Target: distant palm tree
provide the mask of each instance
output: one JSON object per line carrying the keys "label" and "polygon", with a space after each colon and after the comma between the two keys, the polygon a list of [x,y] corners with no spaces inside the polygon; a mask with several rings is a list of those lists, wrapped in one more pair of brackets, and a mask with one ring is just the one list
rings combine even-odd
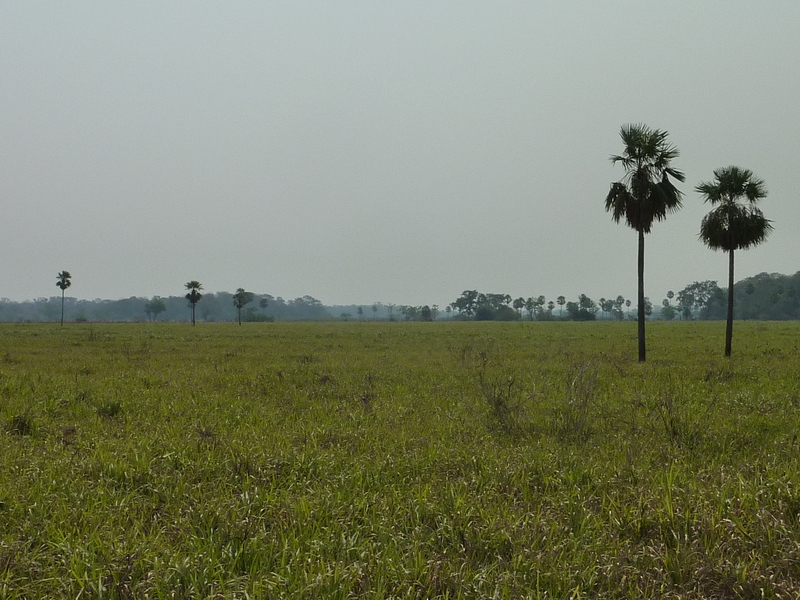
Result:
{"label": "distant palm tree", "polygon": [[519,312],[521,318],[522,314],[522,310],[525,306],[526,302],[524,298],[521,297],[516,299],[513,302],[513,308]]}
{"label": "distant palm tree", "polygon": [[238,323],[241,327],[241,312],[243,308],[253,300],[254,296],[253,292],[248,292],[243,289],[245,288],[238,288],[233,295],[233,305],[237,308],[238,312]]}
{"label": "distant palm tree", "polygon": [[57,286],[61,289],[62,293],[61,314],[61,326],[63,326],[64,318],[64,312],[65,290],[71,286],[71,274],[65,270],[57,274]]}
{"label": "distant palm tree", "polygon": [[194,327],[195,324],[195,311],[196,305],[202,297],[202,295],[199,290],[203,289],[202,285],[197,280],[193,280],[185,284],[185,288],[190,292],[185,295],[191,306],[192,316],[191,322]]}
{"label": "distant palm tree", "polygon": [[638,232],[638,324],[639,362],[646,361],[644,279],[644,235],[650,232],[654,221],[660,221],[666,218],[667,214],[680,209],[682,193],[670,181],[670,177],[682,182],[685,178],[683,173],[671,167],[671,163],[679,154],[677,148],[667,142],[667,132],[652,129],[642,124],[622,126],[620,133],[624,146],[623,154],[610,157],[613,164],[621,163],[627,172],[621,181],[613,183],[605,201],[605,210],[612,213],[612,219],[616,222],[624,219],[626,224]]}
{"label": "distant palm tree", "polygon": [[557,302],[560,307],[560,311],[559,316],[563,316],[563,307],[565,303],[566,305],[566,298],[562,295],[563,296],[558,296],[557,301]]}
{"label": "distant palm tree", "polygon": [[753,247],[765,241],[768,235],[773,228],[756,204],[768,194],[763,180],[754,176],[750,170],[729,166],[714,171],[715,181],[701,183],[694,188],[715,208],[702,219],[699,238],[712,249],[726,251],[729,255],[728,301],[725,347],[725,357],[731,356],[734,298],[734,251]]}

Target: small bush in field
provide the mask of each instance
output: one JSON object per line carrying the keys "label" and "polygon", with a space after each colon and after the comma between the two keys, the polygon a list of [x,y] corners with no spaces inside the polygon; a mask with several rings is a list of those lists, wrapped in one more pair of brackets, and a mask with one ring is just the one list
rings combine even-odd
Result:
{"label": "small bush in field", "polygon": [[19,414],[12,416],[7,425],[7,430],[14,435],[25,436],[29,436],[33,434],[35,430],[35,424],[32,418],[29,415]]}
{"label": "small bush in field", "polygon": [[99,416],[106,418],[112,418],[116,417],[121,413],[122,409],[121,402],[117,401],[109,401],[101,404],[97,406],[96,411]]}

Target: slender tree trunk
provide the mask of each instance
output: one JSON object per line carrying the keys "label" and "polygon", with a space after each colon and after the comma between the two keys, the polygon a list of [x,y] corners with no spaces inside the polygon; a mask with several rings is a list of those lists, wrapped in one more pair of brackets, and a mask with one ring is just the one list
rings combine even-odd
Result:
{"label": "slender tree trunk", "polygon": [[725,356],[730,358],[731,354],[732,340],[734,306],[734,250],[729,250],[729,267],[728,290],[728,303],[725,348]]}
{"label": "slender tree trunk", "polygon": [[195,303],[192,303],[192,324],[194,327],[195,323]]}
{"label": "slender tree trunk", "polygon": [[63,326],[64,320],[64,306],[65,296],[64,298],[65,293],[65,289],[62,289],[62,298],[61,317],[61,326]]}
{"label": "slender tree trunk", "polygon": [[638,336],[639,362],[645,362],[646,358],[645,327],[644,272],[644,232],[640,229],[638,244]]}
{"label": "slender tree trunk", "polygon": [[238,311],[238,323],[240,327],[242,323],[241,320],[241,308],[239,308]]}

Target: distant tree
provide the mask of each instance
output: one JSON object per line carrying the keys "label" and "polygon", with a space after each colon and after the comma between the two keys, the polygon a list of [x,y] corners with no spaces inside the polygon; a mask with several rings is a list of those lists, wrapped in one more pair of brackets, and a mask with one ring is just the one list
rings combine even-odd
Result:
{"label": "distant tree", "polygon": [[539,295],[534,301],[534,310],[536,314],[538,320],[543,312],[543,308],[546,302],[546,299],[544,295]]}
{"label": "distant tree", "polygon": [[535,306],[535,300],[533,297],[529,297],[525,302],[525,308],[528,313],[530,319],[532,322],[534,318]]}
{"label": "distant tree", "polygon": [[639,361],[643,363],[646,359],[645,326],[644,261],[644,236],[651,231],[654,221],[662,221],[669,213],[680,209],[682,193],[670,182],[670,177],[682,182],[685,178],[683,173],[671,167],[671,163],[679,154],[677,148],[667,142],[667,132],[652,129],[644,125],[623,125],[620,133],[624,146],[623,154],[610,157],[613,164],[621,163],[627,173],[621,181],[613,183],[605,201],[605,210],[612,213],[612,218],[616,223],[624,219],[627,225],[638,232],[638,323]]}
{"label": "distant tree", "polygon": [[468,318],[474,316],[478,303],[479,293],[475,290],[466,290],[461,293],[463,294],[453,302],[453,307],[460,312],[465,314]]}
{"label": "distant tree", "polygon": [[674,297],[675,295],[673,291],[668,291],[667,294],[667,298],[670,303],[671,303],[671,301]]}
{"label": "distant tree", "polygon": [[435,304],[431,306],[431,314],[432,320],[436,321],[438,314],[439,316],[439,305]]}
{"label": "distant tree", "polygon": [[71,286],[71,274],[65,270],[57,274],[57,285],[61,290],[62,294],[61,309],[61,326],[63,326],[64,318],[64,310],[65,290]]}
{"label": "distant tree", "polygon": [[612,299],[607,299],[603,307],[606,313],[609,315],[613,309],[616,302]]}
{"label": "distant tree", "polygon": [[677,293],[677,302],[679,309],[681,320],[689,320],[692,315],[692,308],[695,303],[694,294],[687,288]]}
{"label": "distant tree", "polygon": [[166,305],[163,299],[155,295],[151,300],[146,303],[144,310],[148,318],[154,322],[156,321],[158,314],[166,311]]}
{"label": "distant tree", "polygon": [[520,316],[522,316],[522,311],[525,306],[526,302],[524,298],[521,297],[516,299],[513,302],[513,308],[519,312]]}
{"label": "distant tree", "polygon": [[446,317],[449,321],[452,310],[452,306],[450,305],[448,305],[445,307]]}
{"label": "distant tree", "polygon": [[596,313],[597,309],[595,303],[585,295],[581,294],[578,302],[567,302],[566,307],[569,319],[580,321],[596,320]]}
{"label": "distant tree", "polygon": [[373,316],[373,320],[377,320],[377,313],[378,309],[377,304],[373,304],[372,308]]}
{"label": "distant tree", "polygon": [[653,305],[649,298],[650,297],[645,297],[645,316],[651,316],[653,311]]}
{"label": "distant tree", "polygon": [[562,295],[563,296],[558,296],[557,301],[557,303],[560,307],[560,312],[559,316],[563,315],[563,308],[566,302],[566,298]]}
{"label": "distant tree", "polygon": [[265,311],[269,304],[269,301],[267,297],[263,297],[259,302],[259,306],[261,307],[263,313]]}
{"label": "distant tree", "polygon": [[[475,299],[473,312],[475,320],[481,321],[494,320],[516,320],[519,316],[517,312],[511,307],[512,297],[508,294],[486,293],[478,293]],[[472,292],[464,292],[468,295]],[[466,304],[467,308],[470,305]],[[501,314],[501,309],[504,309]]]}
{"label": "distant tree", "polygon": [[359,319],[362,320],[363,320],[363,309],[360,305],[357,309],[357,314],[359,315]]}
{"label": "distant tree", "polygon": [[392,303],[388,303],[386,304],[388,315],[389,321],[394,321],[393,312],[393,310],[395,306],[396,305]]}
{"label": "distant tree", "polygon": [[723,293],[716,281],[708,280],[707,281],[695,282],[687,286],[677,294],[678,302],[684,317],[688,319],[692,317],[692,313],[693,309],[697,309],[699,319],[708,319],[712,318],[712,309],[713,305],[720,305],[724,302],[723,297]]}
{"label": "distant tree", "polygon": [[664,320],[673,320],[676,315],[676,310],[671,305],[668,299],[663,299],[662,304],[661,315]]}
{"label": "distant tree", "polygon": [[550,314],[551,316],[556,304],[551,300],[552,301],[549,301],[547,305],[548,311]]}
{"label": "distant tree", "polygon": [[597,306],[593,300],[584,294],[579,294],[579,304],[580,308],[584,309],[593,313],[597,313]]}
{"label": "distant tree", "polygon": [[340,316],[341,317],[343,321],[348,321],[348,319],[352,317],[351,313],[347,312],[342,312]]}
{"label": "distant tree", "polygon": [[419,310],[420,318],[424,321],[432,321],[432,309],[427,305],[423,305]]}
{"label": "distant tree", "polygon": [[244,288],[238,288],[234,294],[232,299],[234,305],[237,309],[238,313],[238,322],[241,327],[242,321],[242,309],[248,304],[253,301],[254,293],[245,291]]}
{"label": "distant tree", "polygon": [[196,323],[195,314],[196,305],[203,296],[200,292],[203,288],[199,281],[193,280],[185,283],[185,288],[189,292],[184,296],[189,302],[192,316],[191,320],[193,327]]}
{"label": "distant tree", "polygon": [[415,320],[418,316],[419,308],[412,306],[401,306],[400,311],[407,321]]}
{"label": "distant tree", "polygon": [[619,294],[613,303],[612,314],[617,320],[622,321],[624,318],[624,312],[622,308],[625,304],[625,298]]}
{"label": "distant tree", "polygon": [[734,301],[734,251],[748,249],[764,242],[773,228],[770,221],[765,218],[761,210],[756,206],[759,201],[766,197],[767,191],[763,180],[754,176],[752,171],[733,166],[714,170],[715,181],[711,182],[702,182],[694,188],[714,207],[701,221],[700,239],[713,250],[722,250],[729,253],[728,301],[725,346],[725,357],[731,356]]}

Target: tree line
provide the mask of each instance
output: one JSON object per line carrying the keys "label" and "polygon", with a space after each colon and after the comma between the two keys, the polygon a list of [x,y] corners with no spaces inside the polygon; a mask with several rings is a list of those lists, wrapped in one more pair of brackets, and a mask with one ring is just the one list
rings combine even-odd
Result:
{"label": "tree line", "polygon": [[[437,304],[417,306],[378,302],[368,305],[327,305],[310,296],[287,300],[267,294],[253,293],[252,299],[239,309],[234,302],[237,293],[220,292],[204,294],[196,306],[196,317],[204,321],[237,321],[240,312],[242,322],[282,320],[353,320],[426,321],[475,319],[475,314],[458,309],[473,296],[477,304],[482,295],[474,290],[469,290],[465,300],[459,299],[441,308]],[[549,301],[544,295],[513,299],[508,294],[485,294],[487,298],[503,298],[501,305],[513,310],[503,309],[498,315],[481,311],[481,318],[523,320],[624,320],[638,318],[637,310],[631,299],[625,299],[620,295],[594,300],[583,294],[569,302],[563,295]],[[735,318],[747,320],[800,320],[800,271],[792,275],[762,273],[739,281],[734,286]],[[64,318],[73,321],[191,321],[191,314],[185,296],[159,297],[133,297],[117,300],[80,300],[64,296]],[[719,287],[716,281],[693,282],[677,292],[667,291],[660,304],[646,297],[646,318],[651,319],[676,320],[722,320],[726,318],[727,289]],[[0,321],[12,322],[41,321],[60,322],[62,296],[52,296],[19,302],[0,297]],[[64,292],[71,286],[65,283]]]}
{"label": "tree line", "polygon": [[[638,319],[638,308],[631,309],[633,302],[620,295],[595,300],[582,293],[575,300],[569,301],[563,295],[548,301],[545,296],[512,299],[509,294],[486,294],[473,290],[466,290],[450,305],[458,318],[482,321],[489,320],[509,321],[514,320],[568,320],[577,321]],[[646,319],[669,319],[704,320],[725,318],[723,302],[724,290],[719,287],[716,281],[693,282],[676,294],[669,290],[661,303],[661,308],[657,312],[649,297],[644,297],[644,315]]]}

